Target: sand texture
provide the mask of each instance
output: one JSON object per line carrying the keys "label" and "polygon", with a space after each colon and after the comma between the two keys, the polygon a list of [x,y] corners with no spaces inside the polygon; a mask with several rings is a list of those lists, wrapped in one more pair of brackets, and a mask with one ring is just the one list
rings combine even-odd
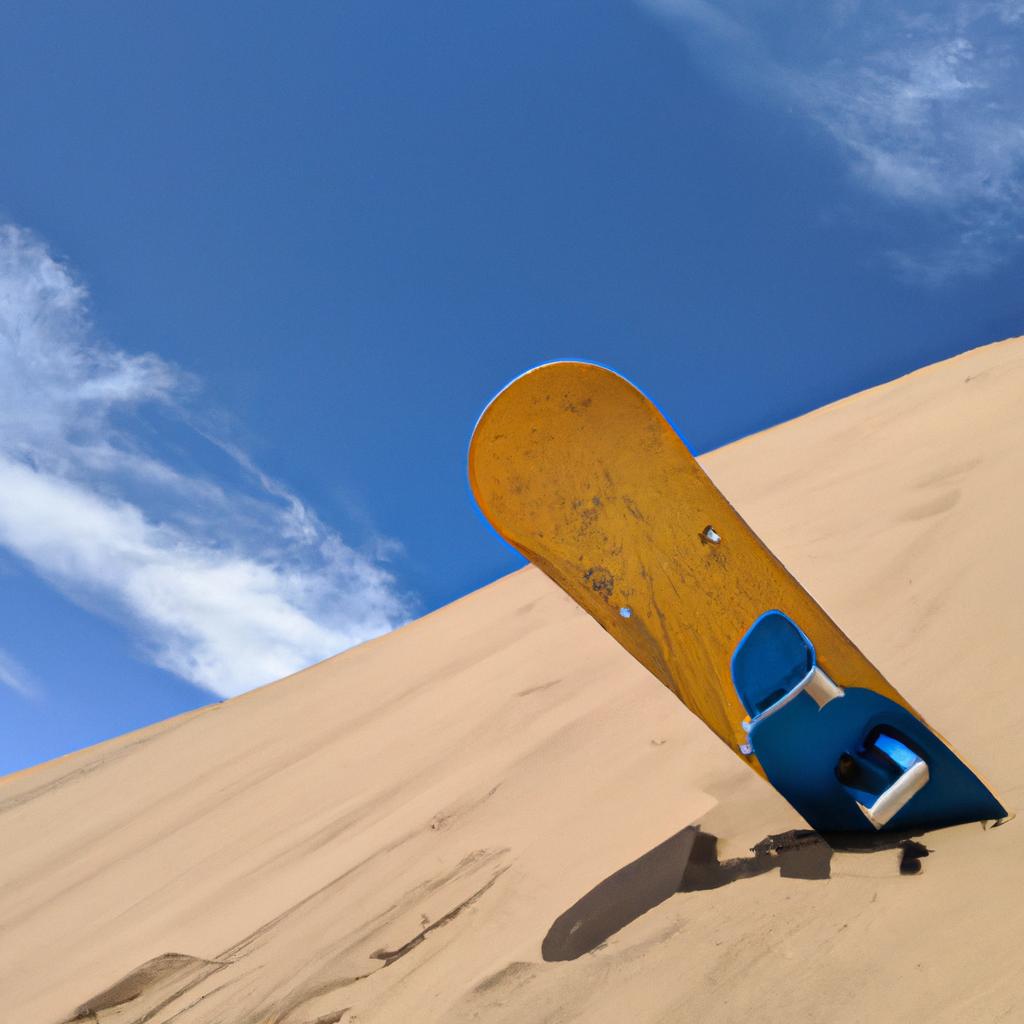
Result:
{"label": "sand texture", "polygon": [[[832,850],[804,827],[795,812],[546,578],[528,567],[393,633],[269,686],[9,777],[0,783],[0,1022],[50,1024],[76,1019],[105,1024],[298,1024],[801,1021],[1024,1021],[1024,817],[988,831],[974,825]],[[1011,810],[1021,807],[1024,766],[1024,528],[1024,339],[977,349],[721,449],[700,461],[741,513],[878,667],[990,782]]]}

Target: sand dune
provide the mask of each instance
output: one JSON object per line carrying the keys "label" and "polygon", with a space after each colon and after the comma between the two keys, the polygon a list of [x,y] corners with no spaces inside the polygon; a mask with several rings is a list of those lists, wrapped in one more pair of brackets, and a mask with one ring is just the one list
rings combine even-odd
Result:
{"label": "sand dune", "polygon": [[[49,1024],[76,1018],[108,1024],[319,1024],[389,1022],[648,1022],[760,1020],[989,1022],[1024,1020],[1022,819],[994,829],[969,826],[832,850],[803,828],[797,815],[540,573],[526,568],[385,637],[261,689],[6,778],[0,785],[0,1021]],[[1021,806],[1024,576],[1024,339],[969,352],[714,452],[701,461],[744,516],[876,664],[982,772],[1012,809]]]}

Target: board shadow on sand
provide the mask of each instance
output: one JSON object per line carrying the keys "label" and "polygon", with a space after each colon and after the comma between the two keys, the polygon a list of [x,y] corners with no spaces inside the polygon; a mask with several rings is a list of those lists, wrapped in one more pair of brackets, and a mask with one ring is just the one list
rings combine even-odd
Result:
{"label": "board shadow on sand", "polygon": [[871,853],[886,850],[900,850],[900,874],[917,874],[929,850],[909,833],[823,835],[810,830],[795,830],[767,837],[751,847],[751,856],[719,860],[716,836],[690,825],[645,854],[608,877],[557,918],[543,940],[541,951],[545,962],[573,960],[593,950],[643,914],[677,894],[709,890],[778,869],[783,878],[822,880],[829,879],[833,852]]}

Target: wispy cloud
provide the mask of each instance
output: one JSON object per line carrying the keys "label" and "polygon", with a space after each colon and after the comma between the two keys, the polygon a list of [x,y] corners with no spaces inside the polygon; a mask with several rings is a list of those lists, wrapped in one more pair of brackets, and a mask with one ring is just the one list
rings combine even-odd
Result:
{"label": "wispy cloud", "polygon": [[1004,259],[1024,236],[1024,4],[1022,0],[922,3],[847,0],[809,5],[756,0],[641,0],[698,43],[697,49],[715,72],[756,95],[767,96],[820,126],[848,156],[853,173],[864,186],[888,200],[929,215],[928,240],[899,244],[891,254],[895,263],[910,276],[936,283],[958,273],[982,273]]}
{"label": "wispy cloud", "polygon": [[0,684],[9,688],[22,697],[31,698],[38,696],[38,689],[29,672],[14,659],[4,651],[0,649]]}
{"label": "wispy cloud", "polygon": [[[408,613],[395,579],[380,562],[350,547],[284,486],[263,474],[246,454],[228,441],[192,430],[183,409],[197,382],[154,355],[134,355],[97,341],[88,321],[86,289],[32,234],[11,225],[0,227],[0,528],[0,543],[70,597],[133,628],[153,662],[215,693],[229,696],[289,673],[393,627]],[[223,471],[213,475],[188,464],[187,450],[204,445],[223,460]],[[161,451],[153,418],[192,441]],[[0,663],[0,681],[22,678]]]}

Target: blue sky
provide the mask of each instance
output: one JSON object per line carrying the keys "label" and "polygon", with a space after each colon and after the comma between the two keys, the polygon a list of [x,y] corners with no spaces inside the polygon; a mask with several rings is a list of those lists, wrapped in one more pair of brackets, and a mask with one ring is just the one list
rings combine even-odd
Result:
{"label": "blue sky", "polygon": [[0,9],[0,736],[0,771],[15,769],[271,680],[448,602],[521,564],[476,514],[465,481],[465,449],[477,413],[503,382],[537,362],[571,356],[611,364],[645,388],[702,451],[971,346],[1022,332],[1024,2],[925,4],[672,0],[481,3],[101,4],[11,3]]}

